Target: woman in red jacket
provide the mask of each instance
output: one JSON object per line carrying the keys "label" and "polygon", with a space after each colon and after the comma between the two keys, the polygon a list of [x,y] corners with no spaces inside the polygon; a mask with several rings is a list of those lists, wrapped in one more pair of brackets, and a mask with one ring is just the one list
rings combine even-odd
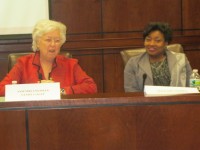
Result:
{"label": "woman in red jacket", "polygon": [[13,80],[16,80],[18,84],[36,83],[39,81],[46,81],[60,82],[60,87],[63,94],[76,94],[97,93],[97,87],[93,79],[85,73],[79,65],[78,60],[59,55],[60,49],[66,39],[66,26],[60,22],[49,20],[42,20],[37,23],[33,31],[32,36],[33,41],[32,44],[32,48],[35,53],[19,58],[16,65],[12,69],[0,83],[0,95],[3,96],[5,95],[5,84],[11,84]]}

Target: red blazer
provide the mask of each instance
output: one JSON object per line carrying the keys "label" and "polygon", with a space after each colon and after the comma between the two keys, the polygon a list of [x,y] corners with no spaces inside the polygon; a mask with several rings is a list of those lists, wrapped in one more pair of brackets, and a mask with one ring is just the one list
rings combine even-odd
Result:
{"label": "red blazer", "polygon": [[[60,82],[60,88],[64,88],[66,92],[66,94],[77,94],[96,93],[97,91],[97,87],[93,79],[86,74],[79,65],[77,59],[67,58],[65,56],[59,55],[56,58],[54,63],[52,69],[51,73],[49,74],[49,78],[53,78],[51,79],[56,82]],[[5,85],[7,84],[11,84],[13,80],[16,80],[18,84],[37,83],[41,79],[47,80],[48,79],[44,79],[44,76],[42,68],[40,64],[39,53],[37,52],[34,54],[32,54],[19,58],[17,63],[16,64],[12,69],[0,83],[0,96],[4,96],[5,94]]]}

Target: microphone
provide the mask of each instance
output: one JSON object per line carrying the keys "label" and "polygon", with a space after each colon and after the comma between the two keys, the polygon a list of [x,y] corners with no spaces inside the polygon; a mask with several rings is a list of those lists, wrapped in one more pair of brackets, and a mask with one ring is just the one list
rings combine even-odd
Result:
{"label": "microphone", "polygon": [[51,76],[51,72],[49,72],[48,79],[48,80],[52,80]]}
{"label": "microphone", "polygon": [[37,71],[39,83],[41,83],[42,78],[42,74],[40,72],[40,67],[38,65],[38,70]]}
{"label": "microphone", "polygon": [[40,83],[42,79],[42,74],[38,72],[38,77]]}
{"label": "microphone", "polygon": [[142,91],[144,91],[144,87],[146,78],[147,78],[147,74],[145,72],[143,75],[143,80],[142,87],[143,87]]}

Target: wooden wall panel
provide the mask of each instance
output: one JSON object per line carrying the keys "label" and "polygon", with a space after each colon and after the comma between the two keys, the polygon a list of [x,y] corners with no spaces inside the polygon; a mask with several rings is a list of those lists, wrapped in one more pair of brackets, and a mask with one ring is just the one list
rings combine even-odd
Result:
{"label": "wooden wall panel", "polygon": [[106,32],[113,32],[134,31],[141,31],[148,22],[155,21],[162,21],[167,22],[171,24],[173,28],[181,28],[181,0],[162,0],[162,2],[159,0],[154,0],[153,2],[148,0],[127,0],[122,2],[121,0],[105,0],[107,1],[103,1],[103,31]]}
{"label": "wooden wall panel", "polygon": [[124,65],[120,54],[119,54],[122,49],[113,49],[109,50],[105,50],[104,53],[104,92],[120,92],[124,91],[123,82],[123,77]]}
{"label": "wooden wall panel", "polygon": [[199,19],[200,13],[199,9],[200,7],[200,1],[198,0],[182,0],[183,6],[182,14],[183,16],[182,15],[183,21],[183,29],[186,30],[184,29],[189,29],[193,30],[196,29],[200,29],[200,23]]}
{"label": "wooden wall panel", "polygon": [[97,51],[93,50],[87,51],[74,51],[72,52],[73,58],[74,58],[78,59],[79,63],[84,71],[90,76],[94,79],[95,83],[97,84],[98,92],[102,92],[104,91],[103,88],[104,83],[103,80],[103,72],[104,68],[103,63],[104,65],[103,58],[101,50]]}
{"label": "wooden wall panel", "polygon": [[[199,138],[200,140],[200,94],[174,96],[166,97],[144,97],[144,93],[109,93],[97,94],[64,96],[62,100],[56,101],[32,101],[1,103],[0,120],[1,118],[0,127],[1,134],[0,135],[0,148],[3,150],[66,150],[66,148],[70,150],[198,150],[200,146]],[[27,143],[27,148],[19,147],[15,145],[16,142],[20,143],[23,136],[24,138],[24,130],[26,130],[27,140],[23,142],[25,146]],[[26,111],[26,117],[27,129],[24,125],[24,111]],[[16,137],[22,134],[23,135],[17,138]],[[15,111],[11,111],[14,107]],[[9,134],[4,133],[9,132]]]}
{"label": "wooden wall panel", "polygon": [[135,119],[133,119],[135,115],[135,107],[98,107],[94,108],[81,108],[71,109],[37,110],[29,110],[30,140],[30,150],[42,150],[46,149],[51,150],[63,150],[67,149],[72,150],[128,150],[130,149],[135,150],[136,144]]}
{"label": "wooden wall panel", "polygon": [[194,36],[195,35],[199,36],[200,34],[200,29],[196,29],[192,30],[193,29],[189,30],[184,30],[182,31],[182,35],[190,35]]}
{"label": "wooden wall panel", "polygon": [[0,81],[4,78],[8,70],[8,60],[7,57],[8,59],[8,54],[6,53],[1,53],[0,58]]}
{"label": "wooden wall panel", "polygon": [[[99,0],[83,0],[85,1],[79,0],[52,0],[51,7],[51,11],[52,19],[58,20],[62,22],[68,26],[68,33],[71,34],[77,34],[82,35],[80,34],[86,34],[85,37],[89,38],[91,35],[91,38],[95,38],[94,33],[100,33],[102,32],[101,11],[101,1]],[[80,37],[84,38],[84,36],[83,35]],[[96,35],[97,38],[100,35]]]}
{"label": "wooden wall panel", "polygon": [[200,50],[198,49],[199,50],[187,51],[185,52],[189,61],[192,68],[194,69],[198,69],[200,72],[200,58],[199,60],[200,54]]}
{"label": "wooden wall panel", "polygon": [[25,111],[13,111],[15,110],[3,111],[1,109],[0,114],[0,132],[1,136],[0,141],[0,149],[5,150],[25,150],[27,149],[26,140],[26,132],[25,115]]}
{"label": "wooden wall panel", "polygon": [[142,150],[156,150],[160,149],[165,150],[174,150],[179,149],[183,150],[196,149],[192,146],[196,145],[200,146],[198,137],[200,133],[200,130],[198,126],[200,120],[197,114],[200,114],[199,106],[194,104],[195,105],[179,105],[155,107],[149,106],[145,107],[141,106],[137,112],[140,115],[137,119],[137,141],[138,141],[137,145],[137,149]]}
{"label": "wooden wall panel", "polygon": [[0,53],[4,52],[8,53],[21,52],[31,52],[32,50],[31,42],[23,43],[25,42],[8,42],[10,43],[6,43],[0,44]]}

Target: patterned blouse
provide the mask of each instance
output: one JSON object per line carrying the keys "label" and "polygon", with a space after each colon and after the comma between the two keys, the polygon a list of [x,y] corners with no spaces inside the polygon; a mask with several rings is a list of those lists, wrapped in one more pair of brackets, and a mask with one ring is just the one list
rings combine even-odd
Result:
{"label": "patterned blouse", "polygon": [[169,86],[170,84],[171,77],[170,74],[168,65],[166,57],[163,61],[159,62],[150,63],[153,77],[153,83],[154,85],[163,86]]}

